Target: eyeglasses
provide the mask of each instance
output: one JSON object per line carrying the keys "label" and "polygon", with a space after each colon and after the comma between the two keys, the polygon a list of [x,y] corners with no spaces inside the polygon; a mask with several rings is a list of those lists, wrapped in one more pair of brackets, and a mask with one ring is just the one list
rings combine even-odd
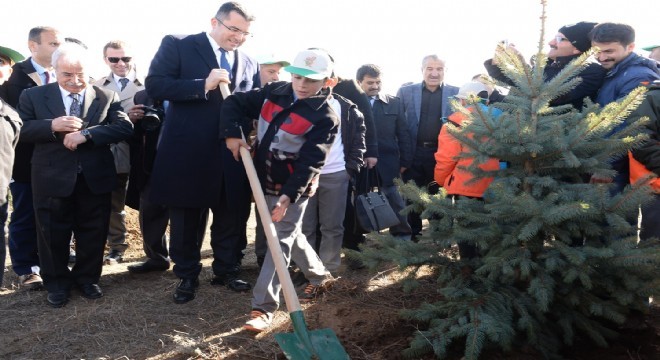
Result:
{"label": "eyeglasses", "polygon": [[118,63],[120,60],[126,63],[130,62],[132,59],[132,57],[107,57],[108,61],[111,63]]}
{"label": "eyeglasses", "polygon": [[556,38],[554,38],[557,43],[564,41],[568,41],[570,40],[566,38],[558,35],[556,36],[554,37]]}
{"label": "eyeglasses", "polygon": [[218,18],[215,19],[223,26],[232,32],[236,34],[238,34],[245,37],[251,37],[254,35],[253,34],[249,32],[245,32],[241,30],[236,27],[232,26],[227,26]]}

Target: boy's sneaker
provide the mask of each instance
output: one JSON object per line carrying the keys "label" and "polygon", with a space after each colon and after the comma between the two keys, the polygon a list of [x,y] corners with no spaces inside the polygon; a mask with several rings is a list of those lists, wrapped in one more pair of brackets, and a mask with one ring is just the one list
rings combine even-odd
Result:
{"label": "boy's sneaker", "polygon": [[315,285],[311,283],[307,284],[304,289],[298,297],[300,302],[302,303],[314,301],[315,299],[329,289],[333,285],[337,278],[328,278],[319,285]]}
{"label": "boy's sneaker", "polygon": [[115,265],[122,262],[123,260],[123,252],[116,250],[112,249],[114,250],[110,250],[109,254],[104,258],[104,263],[107,265]]}
{"label": "boy's sneaker", "polygon": [[267,329],[271,325],[272,321],[272,316],[258,309],[253,309],[250,314],[251,319],[247,321],[243,328],[249,331],[259,333]]}
{"label": "boy's sneaker", "polygon": [[320,292],[321,287],[320,285],[316,285],[309,283],[305,286],[305,287],[302,293],[298,296],[299,300],[301,303],[314,301],[319,294],[320,296],[321,290]]}

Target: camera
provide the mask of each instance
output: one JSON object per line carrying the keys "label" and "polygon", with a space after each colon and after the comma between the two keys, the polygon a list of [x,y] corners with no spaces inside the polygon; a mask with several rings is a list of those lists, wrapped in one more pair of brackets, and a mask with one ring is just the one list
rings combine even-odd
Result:
{"label": "camera", "polygon": [[146,131],[153,131],[159,128],[161,124],[164,114],[164,110],[161,108],[156,108],[158,107],[144,105],[142,109],[144,110],[144,117],[140,120],[142,128]]}

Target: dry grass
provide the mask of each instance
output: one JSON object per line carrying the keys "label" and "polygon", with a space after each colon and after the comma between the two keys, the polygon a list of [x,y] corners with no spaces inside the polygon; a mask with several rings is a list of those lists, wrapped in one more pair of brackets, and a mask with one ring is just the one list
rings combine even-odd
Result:
{"label": "dry grass", "polygon": [[[286,311],[277,311],[272,328],[256,336],[241,329],[249,314],[251,293],[235,293],[225,288],[210,285],[212,256],[207,242],[203,249],[203,271],[200,277],[201,284],[195,300],[185,305],[174,304],[171,297],[178,280],[171,271],[139,275],[127,273],[126,266],[143,259],[135,212],[129,211],[129,249],[125,255],[126,263],[105,268],[100,284],[106,294],[102,299],[87,300],[74,290],[69,304],[60,310],[46,306],[46,293],[21,289],[13,272],[6,273],[5,284],[9,289],[0,291],[0,359],[139,359],[162,360],[203,359],[284,359],[273,333],[293,332]],[[377,272],[344,270],[339,281],[315,303],[303,306],[309,330],[328,328],[333,330],[353,360],[399,359],[417,327],[398,318],[398,310],[416,306],[425,299],[437,297],[435,286],[423,286],[408,294],[404,293],[397,281],[403,276],[393,268],[384,268]],[[658,349],[658,334],[652,334],[611,350],[582,349],[573,359],[654,359],[647,355],[650,341],[652,349]],[[252,244],[248,244],[244,261],[244,279],[254,283],[258,274]],[[534,357],[494,353],[493,359],[530,359]],[[658,324],[657,313],[654,309],[654,324]],[[248,229],[255,229],[253,219]],[[461,358],[458,354],[450,359]]]}

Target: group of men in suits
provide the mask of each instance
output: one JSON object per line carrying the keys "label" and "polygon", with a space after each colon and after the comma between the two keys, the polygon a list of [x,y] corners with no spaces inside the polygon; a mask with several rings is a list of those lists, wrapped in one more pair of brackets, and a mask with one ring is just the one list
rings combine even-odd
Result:
{"label": "group of men in suits", "polygon": [[[35,28],[35,49],[32,57],[16,66],[32,82],[30,87],[24,78],[14,86],[17,108],[25,123],[20,142],[37,149],[16,162],[29,170],[22,190],[35,190],[27,202],[35,207],[30,213],[36,214],[35,247],[37,274],[43,278],[49,305],[57,307],[67,304],[71,288],[78,286],[85,297],[98,298],[103,294],[98,282],[104,260],[102,251],[107,238],[110,250],[105,262],[120,262],[126,245],[123,212],[129,169],[124,143],[129,140],[145,114],[142,103],[167,103],[158,139],[158,149],[147,180],[148,190],[139,201],[142,218],[143,200],[167,212],[170,223],[169,259],[166,245],[161,253],[150,255],[145,237],[146,262],[128,268],[135,273],[165,270],[174,262],[174,274],[181,279],[172,297],[176,303],[185,303],[195,298],[201,266],[200,252],[210,210],[214,215],[211,226],[211,245],[213,249],[213,285],[221,285],[235,291],[248,291],[252,286],[240,278],[241,261],[247,241],[246,226],[250,210],[250,190],[243,166],[235,160],[218,135],[218,115],[224,99],[218,87],[222,81],[228,83],[231,93],[261,87],[259,67],[256,61],[238,49],[251,35],[249,29],[254,18],[237,2],[228,2],[222,5],[211,21],[211,30],[193,36],[164,36],[143,85],[136,76],[129,46],[122,41],[110,41],[104,48],[104,58],[112,73],[90,85],[87,70],[89,62],[82,48],[74,44],[60,45],[59,32],[52,28]],[[444,62],[436,57],[424,58],[424,82],[401,90],[403,100],[375,93],[372,103],[380,123],[376,130],[381,148],[392,150],[383,153],[382,172],[393,195],[392,179],[415,169],[415,147],[408,131],[416,131],[420,118],[420,103],[422,124],[440,120],[440,114],[428,109],[447,106],[453,87],[443,85],[442,70]],[[67,264],[69,242],[73,234],[76,240],[77,262],[70,270]],[[403,217],[399,233],[405,237],[414,234]],[[422,88],[432,94],[422,97]],[[380,72],[369,74],[378,79]],[[400,196],[396,203],[403,207]],[[246,137],[251,129],[243,129]]]}

